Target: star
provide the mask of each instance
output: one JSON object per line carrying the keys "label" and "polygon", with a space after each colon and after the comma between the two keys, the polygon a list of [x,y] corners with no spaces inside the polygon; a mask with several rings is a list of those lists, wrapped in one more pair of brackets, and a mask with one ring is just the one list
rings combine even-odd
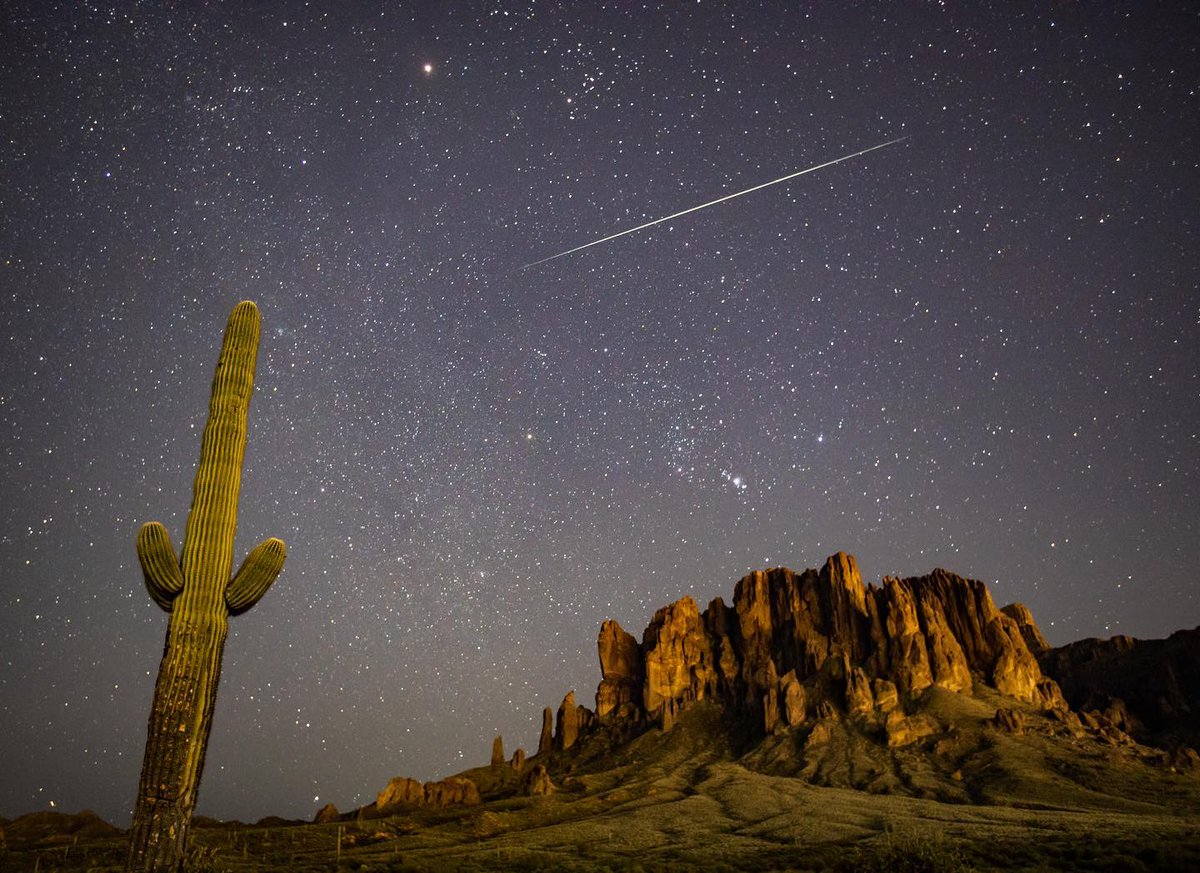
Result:
{"label": "star", "polygon": [[[1152,637],[1200,623],[1200,516],[1196,393],[1200,227],[1192,218],[1200,130],[1178,80],[1194,54],[1187,6],[1089,4],[1068,18],[1032,3],[1020,29],[996,28],[990,4],[964,4],[931,47],[924,18],[869,5],[819,4],[804,16],[748,8],[734,19],[703,4],[665,4],[631,24],[621,7],[464,10],[462,4],[406,3],[403,27],[371,4],[340,4],[338,16],[286,16],[241,3],[214,17],[197,4],[144,4],[130,28],[138,53],[88,4],[37,3],[5,23],[6,164],[15,167],[0,220],[4,354],[0,372],[0,737],[0,817],[56,802],[127,824],[165,625],[142,583],[133,540],[142,521],[161,520],[181,546],[221,327],[241,295],[257,301],[263,320],[239,509],[239,538],[282,537],[292,550],[280,580],[231,635],[198,814],[254,820],[268,814],[311,818],[318,800],[345,808],[400,774],[428,780],[486,760],[490,736],[530,748],[540,708],[598,680],[592,639],[605,618],[642,628],[655,610],[691,591],[702,601],[724,595],[765,557],[803,571],[840,548],[856,554],[865,577],[947,570],[1003,582],[1004,599],[1025,601],[1056,644],[1110,632]],[[515,266],[685,210],[694,211],[521,272]],[[751,187],[902,135],[910,140],[770,187]],[[106,754],[95,768],[59,756],[81,737]],[[1066,46],[1079,75],[1064,78],[1043,62]],[[466,691],[475,696],[465,719],[452,709]],[[1113,59],[1138,63],[1118,80]]]}

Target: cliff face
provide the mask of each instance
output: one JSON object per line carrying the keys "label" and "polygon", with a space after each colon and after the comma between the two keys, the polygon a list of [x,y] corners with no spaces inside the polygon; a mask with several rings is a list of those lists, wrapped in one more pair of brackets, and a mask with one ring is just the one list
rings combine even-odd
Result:
{"label": "cliff face", "polygon": [[748,718],[765,734],[840,710],[848,713],[891,712],[906,698],[933,687],[970,694],[974,682],[984,683],[1004,694],[1048,708],[1064,706],[1058,687],[1044,676],[1029,644],[1042,638],[1024,606],[997,609],[984,585],[941,570],[916,578],[885,578],[881,587],[863,585],[854,557],[838,552],[820,569],[797,573],[781,568],[751,573],[737,583],[731,607],[718,597],[702,613],[689,596],[657,611],[638,643],[614,621],[605,622],[597,640],[603,678],[598,690],[596,716],[603,721],[642,721],[668,728],[680,710],[696,700],[713,699]]}

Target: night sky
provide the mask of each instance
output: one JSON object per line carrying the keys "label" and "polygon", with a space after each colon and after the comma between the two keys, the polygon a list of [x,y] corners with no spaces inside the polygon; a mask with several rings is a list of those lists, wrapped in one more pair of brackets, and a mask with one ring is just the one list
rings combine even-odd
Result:
{"label": "night sky", "polygon": [[[839,548],[857,554],[866,580],[945,568],[989,582],[997,603],[1026,602],[1053,643],[1121,633],[1153,638],[1200,622],[1200,21],[1195,4],[789,5],[480,4],[5,3],[0,47],[0,815],[83,807],[128,824],[167,619],[145,592],[133,545],[140,524],[159,519],[180,544],[222,327],[238,299],[256,299],[264,316],[234,562],[267,535],[287,540],[288,563],[269,595],[232,623],[198,813],[249,820],[364,804],[395,774],[429,779],[487,762],[493,735],[533,751],[542,710],[572,688],[589,703],[599,678],[594,639],[606,617],[639,634],[655,609],[689,593],[704,605],[753,568],[817,566]],[[521,266],[668,214],[903,136],[906,141],[525,270]]]}

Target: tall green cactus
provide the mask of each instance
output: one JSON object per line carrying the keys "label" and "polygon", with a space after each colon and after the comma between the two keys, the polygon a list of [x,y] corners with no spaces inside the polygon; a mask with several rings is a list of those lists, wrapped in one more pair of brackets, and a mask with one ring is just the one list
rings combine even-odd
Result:
{"label": "tall green cactus", "polygon": [[271,538],[256,546],[231,578],[239,490],[260,329],[259,311],[253,302],[243,300],[230,315],[213,382],[209,412],[180,562],[165,527],[156,521],[145,524],[137,535],[137,552],[150,597],[170,615],[165,648],[156,685],[126,867],[130,871],[174,871],[181,868],[210,730],[229,616],[247,611],[260,599],[282,569],[287,549],[282,540]]}

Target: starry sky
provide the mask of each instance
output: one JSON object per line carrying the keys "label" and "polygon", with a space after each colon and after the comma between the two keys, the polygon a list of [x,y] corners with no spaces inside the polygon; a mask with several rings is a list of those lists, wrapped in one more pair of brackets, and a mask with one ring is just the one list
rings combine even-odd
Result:
{"label": "starry sky", "polygon": [[[431,780],[487,761],[493,735],[532,751],[542,710],[573,687],[589,702],[599,678],[594,639],[606,617],[639,634],[655,609],[689,593],[704,604],[753,568],[817,566],[839,548],[856,554],[867,580],[946,568],[990,583],[997,602],[1026,602],[1053,643],[1121,633],[1153,638],[1200,622],[1200,224],[1200,11],[1191,3],[803,4],[306,3],[38,3],[6,3],[0,21],[0,730],[0,815],[86,807],[123,826],[130,819],[166,619],[145,593],[133,546],[138,526],[159,519],[180,543],[224,320],[239,298],[256,299],[264,317],[234,560],[267,535],[288,541],[288,564],[270,594],[232,624],[198,812],[247,820],[365,804],[395,774]],[[668,214],[903,136],[904,142],[531,268],[524,265]]]}

